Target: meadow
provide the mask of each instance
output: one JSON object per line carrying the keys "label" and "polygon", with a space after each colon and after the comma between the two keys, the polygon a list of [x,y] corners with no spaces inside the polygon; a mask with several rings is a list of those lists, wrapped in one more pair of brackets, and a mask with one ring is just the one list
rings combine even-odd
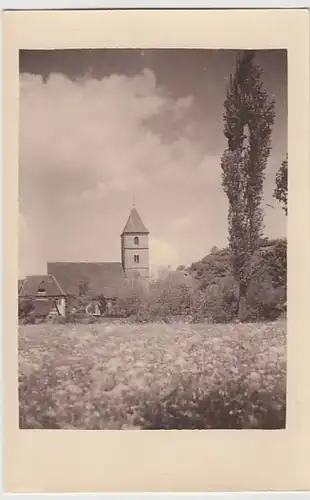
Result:
{"label": "meadow", "polygon": [[178,322],[171,324],[123,324],[119,323],[86,325],[78,324],[55,325],[51,324],[25,325],[19,327],[19,419],[21,428],[40,429],[249,429],[254,428],[273,429],[285,427],[286,397],[286,320],[280,320],[275,322],[246,324],[189,324]]}

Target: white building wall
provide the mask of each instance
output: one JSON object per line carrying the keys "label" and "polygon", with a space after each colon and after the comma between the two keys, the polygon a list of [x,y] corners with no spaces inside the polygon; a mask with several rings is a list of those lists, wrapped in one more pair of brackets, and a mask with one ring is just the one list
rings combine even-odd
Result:
{"label": "white building wall", "polygon": [[61,298],[57,300],[57,307],[59,312],[61,316],[65,317],[66,313],[66,301],[65,297],[61,297]]}

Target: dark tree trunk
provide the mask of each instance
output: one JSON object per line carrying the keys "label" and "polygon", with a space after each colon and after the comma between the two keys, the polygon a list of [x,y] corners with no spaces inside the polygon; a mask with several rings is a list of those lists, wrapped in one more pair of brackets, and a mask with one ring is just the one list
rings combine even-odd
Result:
{"label": "dark tree trunk", "polygon": [[246,307],[246,300],[247,286],[244,284],[240,284],[239,287],[238,307],[237,313],[238,319],[241,323],[246,321],[247,314]]}

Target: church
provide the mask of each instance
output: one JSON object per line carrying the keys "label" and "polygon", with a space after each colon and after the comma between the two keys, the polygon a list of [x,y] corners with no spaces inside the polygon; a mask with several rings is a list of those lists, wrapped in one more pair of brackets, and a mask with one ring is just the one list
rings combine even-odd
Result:
{"label": "church", "polygon": [[124,283],[126,279],[138,279],[142,282],[147,282],[149,278],[149,232],[142,220],[134,205],[123,230],[120,236],[121,242],[121,262],[47,262],[47,274],[54,276],[57,281],[66,295],[77,296],[85,294],[90,297],[95,297],[102,294],[107,298],[114,298],[117,294],[118,290]]}
{"label": "church", "polygon": [[59,306],[66,298],[73,297],[85,296],[92,301],[102,294],[110,304],[116,299],[120,291],[128,280],[136,280],[147,288],[150,276],[149,263],[149,232],[134,205],[120,236],[121,244],[121,262],[47,262],[47,275],[27,276],[19,288],[19,298],[25,298],[31,296],[37,302],[50,301],[59,314],[64,315],[65,308]]}

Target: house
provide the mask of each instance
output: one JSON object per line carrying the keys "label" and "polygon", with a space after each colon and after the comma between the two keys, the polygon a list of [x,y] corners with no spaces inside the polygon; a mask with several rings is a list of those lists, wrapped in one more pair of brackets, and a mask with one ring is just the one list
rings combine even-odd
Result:
{"label": "house", "polygon": [[35,275],[27,276],[20,285],[19,294],[19,301],[22,302],[31,299],[33,307],[31,314],[36,317],[46,317],[49,315],[54,315],[65,316],[66,312],[66,295],[53,275],[47,274],[45,275]]}
{"label": "house", "polygon": [[99,315],[99,309],[98,298],[103,295],[107,303],[107,308],[111,310],[112,304],[116,300],[127,281],[132,279],[139,280],[146,287],[148,286],[149,274],[149,232],[143,222],[135,207],[133,206],[123,230],[120,236],[121,258],[121,262],[47,262],[47,274],[54,276],[57,281],[68,298],[83,297],[89,300],[85,307],[85,312],[90,314]]}

